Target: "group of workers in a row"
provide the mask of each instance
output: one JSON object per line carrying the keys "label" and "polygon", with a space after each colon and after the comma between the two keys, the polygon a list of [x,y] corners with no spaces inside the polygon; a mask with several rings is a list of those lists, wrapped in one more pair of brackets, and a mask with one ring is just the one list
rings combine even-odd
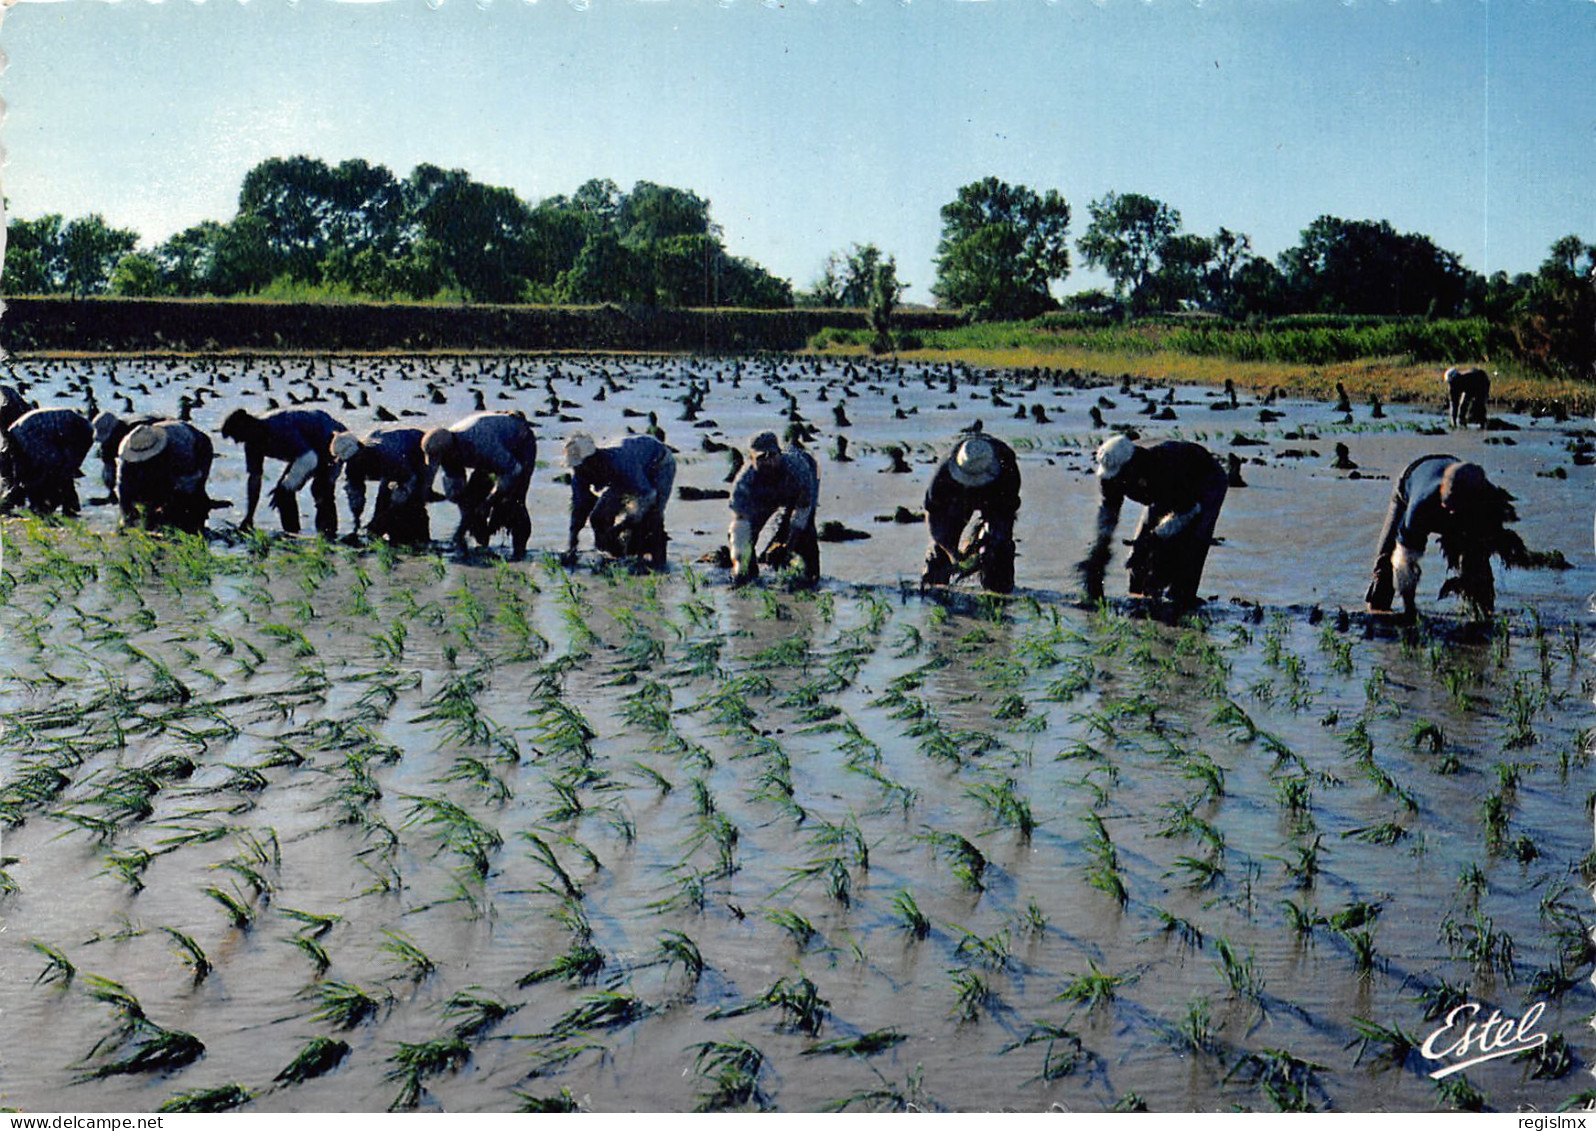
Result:
{"label": "group of workers in a row", "polygon": [[[244,446],[248,491],[241,530],[253,525],[268,458],[285,466],[268,499],[289,534],[301,530],[297,494],[309,484],[318,533],[337,536],[335,482],[341,473],[356,534],[364,518],[368,485],[378,486],[366,536],[409,545],[431,541],[428,502],[446,498],[460,510],[453,542],[486,544],[501,530],[508,534],[515,557],[524,556],[531,528],[527,496],[538,450],[533,428],[518,412],[477,412],[447,427],[380,426],[359,437],[321,408],[296,407],[255,415],[237,408],[223,420],[222,436]],[[75,482],[86,454],[97,446],[105,485],[126,523],[142,522],[200,533],[215,503],[205,489],[214,454],[210,437],[187,421],[101,413],[92,420],[68,408],[32,408],[15,390],[0,385],[0,510],[19,504],[41,512],[78,510]],[[1126,562],[1131,595],[1165,599],[1178,608],[1193,606],[1228,486],[1227,470],[1202,445],[1174,440],[1142,446],[1115,434],[1094,453],[1100,500],[1094,539],[1078,568],[1088,599],[1100,599],[1115,530],[1126,498],[1147,506]],[[1517,565],[1529,558],[1522,541],[1505,526],[1516,518],[1510,498],[1477,465],[1434,454],[1411,463],[1396,484],[1366,598],[1370,611],[1390,611],[1397,594],[1411,615],[1426,541],[1436,534],[1453,577],[1444,585],[1487,613],[1494,607],[1493,554]],[[937,468],[924,498],[929,540],[921,587],[947,585],[974,573],[991,592],[1012,591],[1021,478],[1014,450],[976,427],[961,435]],[[574,560],[581,530],[590,525],[599,552],[661,568],[666,562],[665,512],[675,481],[676,459],[664,442],[634,434],[609,447],[578,431],[563,444],[572,495],[566,562]],[[783,565],[795,558],[807,583],[819,580],[818,464],[800,445],[784,449],[773,432],[754,436],[731,491],[728,542],[734,583],[757,577],[760,561]],[[760,532],[781,515],[765,552],[756,552]],[[441,471],[442,495],[432,486]]]}

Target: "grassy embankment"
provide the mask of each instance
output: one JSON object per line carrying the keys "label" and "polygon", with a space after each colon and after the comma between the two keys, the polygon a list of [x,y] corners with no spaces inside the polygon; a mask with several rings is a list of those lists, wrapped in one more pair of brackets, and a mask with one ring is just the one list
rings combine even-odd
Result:
{"label": "grassy embankment", "polygon": [[[1358,319],[1283,319],[1258,328],[1220,322],[1150,321],[1127,326],[1064,316],[1045,317],[1028,322],[992,323],[901,335],[901,359],[921,361],[955,361],[978,367],[1075,369],[1116,377],[1124,375],[1174,383],[1220,385],[1228,378],[1239,388],[1261,393],[1277,387],[1285,395],[1332,399],[1339,382],[1355,403],[1366,403],[1371,393],[1390,403],[1444,397],[1440,372],[1448,365],[1478,365],[1492,372],[1493,403],[1525,409],[1560,404],[1571,413],[1588,414],[1596,407],[1596,385],[1538,374],[1512,357],[1510,336],[1483,320],[1430,322]],[[811,348],[827,353],[865,353],[869,332],[827,329],[811,340]]]}

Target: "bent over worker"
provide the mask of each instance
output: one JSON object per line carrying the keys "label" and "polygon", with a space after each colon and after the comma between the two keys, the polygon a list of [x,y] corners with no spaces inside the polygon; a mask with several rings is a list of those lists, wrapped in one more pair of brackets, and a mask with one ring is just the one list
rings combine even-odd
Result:
{"label": "bent over worker", "polygon": [[1439,591],[1439,599],[1457,592],[1481,614],[1488,615],[1494,610],[1495,588],[1490,559],[1495,554],[1507,565],[1526,565],[1531,558],[1521,538],[1505,525],[1518,519],[1510,494],[1490,483],[1482,467],[1445,454],[1433,454],[1411,462],[1395,485],[1365,599],[1370,613],[1391,612],[1394,595],[1401,594],[1404,613],[1411,618],[1416,612],[1415,597],[1421,573],[1420,562],[1430,535],[1437,535],[1450,575]]}
{"label": "bent over worker", "polygon": [[337,467],[330,453],[331,436],[347,430],[346,426],[322,409],[293,408],[274,410],[258,417],[243,409],[234,409],[223,422],[222,436],[244,445],[248,477],[246,509],[239,529],[250,530],[259,500],[266,458],[281,461],[287,465],[269,497],[269,505],[279,512],[283,531],[294,535],[301,531],[297,492],[310,483],[317,531],[330,539],[338,533],[334,489]]}
{"label": "bent over worker", "polygon": [[[775,434],[767,431],[756,436],[750,444],[749,458],[734,481],[730,503],[733,519],[728,530],[734,585],[756,578],[760,559],[781,569],[794,555],[803,563],[803,580],[812,586],[819,579],[819,547],[816,521],[819,487],[818,467],[812,455],[800,449],[782,450]],[[756,558],[757,540],[767,521],[779,511],[783,513],[776,532],[763,555]]]}
{"label": "bent over worker", "polygon": [[385,537],[396,544],[422,544],[430,541],[430,526],[427,509],[429,491],[426,460],[422,450],[423,430],[415,427],[389,426],[375,428],[362,439],[350,432],[340,432],[331,439],[330,452],[343,471],[346,499],[352,518],[354,534],[359,532],[365,509],[368,482],[377,482],[378,490],[366,532],[373,538]]}
{"label": "bent over worker", "polygon": [[449,427],[429,429],[421,440],[430,479],[441,468],[444,478],[444,495],[460,509],[460,521],[452,540],[463,549],[468,532],[481,545],[486,545],[500,528],[511,536],[514,559],[523,558],[532,527],[526,500],[536,460],[536,438],[528,421],[517,412],[477,412]]}
{"label": "bent over worker", "polygon": [[201,533],[211,507],[206,488],[214,454],[211,439],[194,426],[182,421],[166,420],[135,425],[119,443],[114,483],[122,524],[131,524],[142,520],[147,527],[169,525],[192,534]]}
{"label": "bent over worker", "polygon": [[573,561],[581,529],[591,522],[597,549],[614,557],[642,557],[652,569],[664,567],[667,541],[664,518],[676,474],[676,460],[667,446],[649,435],[631,435],[616,445],[601,447],[586,433],[573,433],[564,445],[565,462],[571,470],[572,505],[565,561]]}
{"label": "bent over worker", "polygon": [[1490,377],[1484,369],[1450,367],[1444,371],[1443,378],[1447,386],[1450,424],[1452,428],[1465,427],[1472,423],[1484,427],[1487,422],[1487,409],[1490,387]]}
{"label": "bent over worker", "polygon": [[[992,592],[1009,592],[1013,590],[1015,553],[1014,526],[1020,503],[1021,478],[1016,457],[1009,445],[978,432],[962,439],[938,468],[925,495],[925,508],[930,540],[920,586],[948,585],[957,571],[961,576],[978,569],[982,586]],[[977,513],[982,521],[967,544],[960,545],[966,526]],[[979,558],[966,569],[963,563],[978,550]]]}
{"label": "bent over worker", "polygon": [[1113,536],[1125,498],[1145,505],[1147,509],[1137,529],[1127,566],[1131,596],[1166,597],[1179,608],[1198,603],[1197,591],[1228,486],[1226,470],[1203,446],[1185,441],[1167,441],[1141,448],[1122,435],[1116,435],[1098,447],[1095,458],[1100,495],[1095,541],[1079,567],[1089,599],[1100,599]]}
{"label": "bent over worker", "polygon": [[28,411],[0,431],[0,511],[20,504],[42,514],[59,510],[70,516],[80,512],[76,483],[84,459],[93,444],[92,425],[79,411],[65,408],[41,408]]}

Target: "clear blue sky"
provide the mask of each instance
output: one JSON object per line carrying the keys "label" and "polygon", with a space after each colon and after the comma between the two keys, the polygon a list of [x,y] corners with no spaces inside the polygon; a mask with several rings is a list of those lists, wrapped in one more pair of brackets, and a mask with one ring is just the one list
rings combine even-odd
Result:
{"label": "clear blue sky", "polygon": [[[962,184],[990,175],[1063,194],[1073,207],[1072,237],[1085,230],[1088,202],[1111,190],[1153,195],[1180,210],[1187,230],[1208,235],[1222,225],[1251,235],[1256,252],[1275,257],[1319,214],[1382,221],[1428,235],[1479,272],[1535,270],[1553,239],[1571,233],[1596,241],[1596,3],[1591,0],[987,0],[738,0],[444,1],[436,10],[417,0],[384,3],[75,0],[15,5],[3,18],[4,192],[17,215],[101,213],[153,243],[201,219],[230,219],[243,173],[266,156],[366,157],[404,176],[421,161],[461,168],[534,201],[604,176],[626,188],[643,178],[706,196],[732,250],[807,288],[828,252],[869,240],[896,256],[913,300],[928,301],[942,207]],[[1078,264],[1062,293],[1098,284]]]}

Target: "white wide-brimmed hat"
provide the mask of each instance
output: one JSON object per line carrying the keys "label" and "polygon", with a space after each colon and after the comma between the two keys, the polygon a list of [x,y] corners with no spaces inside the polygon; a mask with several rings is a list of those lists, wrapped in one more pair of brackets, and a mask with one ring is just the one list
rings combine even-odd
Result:
{"label": "white wide-brimmed hat", "polygon": [[984,437],[976,436],[965,439],[957,448],[948,469],[955,481],[966,487],[975,488],[987,486],[997,478],[1000,470],[996,451],[991,442]]}
{"label": "white wide-brimmed hat", "polygon": [[351,432],[345,431],[334,434],[331,441],[330,451],[333,458],[340,462],[346,462],[357,454],[361,446],[358,438]]}
{"label": "white wide-brimmed hat", "polygon": [[167,445],[168,439],[165,429],[155,425],[144,424],[133,428],[123,440],[119,448],[118,457],[122,462],[131,464],[143,462],[153,458],[161,453]]}
{"label": "white wide-brimmed hat", "polygon": [[1136,449],[1135,444],[1124,435],[1115,435],[1100,445],[1095,454],[1096,474],[1104,480],[1111,480],[1119,474],[1135,453]]}
{"label": "white wide-brimmed hat", "polygon": [[421,445],[424,456],[430,461],[436,461],[447,458],[452,454],[455,448],[455,435],[449,428],[436,427],[429,430],[424,434]]}
{"label": "white wide-brimmed hat", "polygon": [[597,451],[597,444],[591,436],[585,433],[579,432],[570,435],[564,443],[564,461],[566,466],[573,469],[579,466]]}

